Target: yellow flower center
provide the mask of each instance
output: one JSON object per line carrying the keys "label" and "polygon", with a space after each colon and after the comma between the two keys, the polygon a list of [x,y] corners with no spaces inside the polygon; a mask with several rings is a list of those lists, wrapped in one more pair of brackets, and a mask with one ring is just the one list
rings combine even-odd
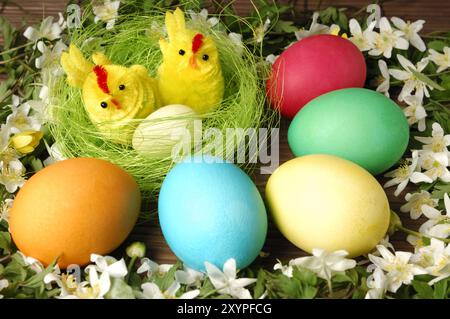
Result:
{"label": "yellow flower center", "polygon": [[404,163],[399,166],[396,171],[395,176],[399,178],[407,178],[409,175],[409,167],[407,163]]}

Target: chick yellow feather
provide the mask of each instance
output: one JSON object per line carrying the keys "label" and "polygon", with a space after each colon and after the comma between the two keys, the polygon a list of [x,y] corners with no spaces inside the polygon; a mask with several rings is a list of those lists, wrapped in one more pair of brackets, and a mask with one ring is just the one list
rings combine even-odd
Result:
{"label": "chick yellow feather", "polygon": [[132,130],[135,124],[132,120],[145,118],[160,105],[160,100],[156,81],[148,75],[147,69],[140,65],[134,65],[130,67],[115,65],[102,53],[93,53],[92,58],[94,64],[86,60],[80,50],[76,46],[71,45],[68,52],[64,52],[61,57],[61,63],[67,75],[67,82],[74,87],[82,88],[82,94],[85,108],[91,120],[106,137],[120,143],[126,144],[130,142]]}
{"label": "chick yellow feather", "polygon": [[181,9],[177,8],[174,13],[166,12],[165,22],[168,34],[168,40],[164,39],[160,39],[160,47],[163,54],[163,61],[158,70],[158,85],[163,105],[176,104],[183,104],[189,106],[198,113],[204,113],[209,111],[220,105],[223,98],[224,90],[224,81],[221,70],[219,55],[215,42],[212,38],[204,35],[197,31],[186,28],[184,13]]}

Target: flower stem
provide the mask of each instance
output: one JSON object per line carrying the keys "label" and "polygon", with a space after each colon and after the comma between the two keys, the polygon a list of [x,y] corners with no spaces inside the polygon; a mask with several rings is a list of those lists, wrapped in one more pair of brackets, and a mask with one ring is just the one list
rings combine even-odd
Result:
{"label": "flower stem", "polygon": [[450,71],[443,71],[445,72],[441,72],[428,75],[428,77],[431,77],[440,76],[444,74],[449,74],[450,72]]}
{"label": "flower stem", "polygon": [[18,55],[13,58],[7,59],[9,60],[0,61],[0,65],[3,65],[14,61],[20,59],[25,56],[27,55],[25,54],[20,54]]}
{"label": "flower stem", "polygon": [[131,272],[132,269],[137,259],[137,256],[133,256],[130,260],[130,261],[127,268],[128,274],[127,272],[126,281],[128,283]]}
{"label": "flower stem", "polygon": [[403,226],[398,225],[397,228],[397,230],[401,231],[407,234],[422,238],[432,239],[436,239],[442,241],[446,243],[450,243],[450,239],[442,238],[431,236],[427,236],[420,233],[416,231],[406,228]]}
{"label": "flower stem", "polygon": [[28,42],[28,43],[12,48],[9,49],[4,51],[0,52],[0,56],[1,55],[7,54],[16,50],[18,50],[22,48],[24,48],[28,46],[33,44],[33,42]]}
{"label": "flower stem", "polygon": [[329,293],[329,298],[332,299],[333,299],[333,291],[331,279],[328,279],[327,282]]}

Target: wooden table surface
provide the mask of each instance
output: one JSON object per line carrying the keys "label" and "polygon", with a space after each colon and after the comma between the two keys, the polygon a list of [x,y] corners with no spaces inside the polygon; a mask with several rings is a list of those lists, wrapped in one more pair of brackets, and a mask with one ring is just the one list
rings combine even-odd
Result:
{"label": "wooden table surface", "polygon": [[[426,20],[424,33],[435,31],[450,30],[450,1],[432,1],[420,0],[416,1],[406,0],[395,0],[386,2],[383,6],[385,16],[396,16],[412,20],[422,19]],[[3,6],[2,15],[6,16],[14,25],[21,26],[34,23],[49,15],[56,15],[65,9],[66,0],[16,0],[13,5],[11,1],[0,1],[0,11]],[[166,244],[156,220],[138,223],[127,241],[117,250],[116,254],[123,250],[124,246],[136,240],[145,242],[148,248],[147,255],[154,260],[160,263],[173,263],[176,259]],[[258,258],[257,263],[272,266],[276,259],[285,260],[305,255],[302,251],[294,246],[282,236],[274,226],[270,223],[267,239],[263,251],[269,254],[266,258]],[[281,125],[280,148],[280,164],[293,157],[287,143],[287,128],[290,121],[282,120]],[[398,212],[400,206],[404,203],[403,198],[407,191],[414,189],[408,188],[398,198],[393,195],[394,187],[386,190],[392,209]],[[321,1],[321,8],[333,5],[351,6],[360,7],[373,1],[349,1],[340,0],[336,1]],[[403,234],[397,232],[391,239],[395,247],[402,250],[410,250],[411,246],[407,243]],[[405,214],[401,214],[402,221],[405,226],[417,229],[423,220],[413,221]],[[255,175],[254,179],[263,196],[268,175]],[[247,12],[251,7],[251,1],[237,0],[235,5],[239,12]],[[304,1],[297,1],[297,7],[315,10],[320,1],[308,1],[306,6]],[[383,183],[384,179],[380,176],[379,181]],[[287,1],[276,1],[280,3]]]}

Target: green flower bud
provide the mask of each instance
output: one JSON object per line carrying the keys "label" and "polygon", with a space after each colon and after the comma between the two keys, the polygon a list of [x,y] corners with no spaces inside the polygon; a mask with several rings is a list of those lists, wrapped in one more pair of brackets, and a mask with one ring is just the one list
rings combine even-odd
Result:
{"label": "green flower bud", "polygon": [[146,247],[144,243],[142,242],[134,242],[126,248],[126,254],[131,258],[135,257],[140,258],[144,257],[146,252]]}

